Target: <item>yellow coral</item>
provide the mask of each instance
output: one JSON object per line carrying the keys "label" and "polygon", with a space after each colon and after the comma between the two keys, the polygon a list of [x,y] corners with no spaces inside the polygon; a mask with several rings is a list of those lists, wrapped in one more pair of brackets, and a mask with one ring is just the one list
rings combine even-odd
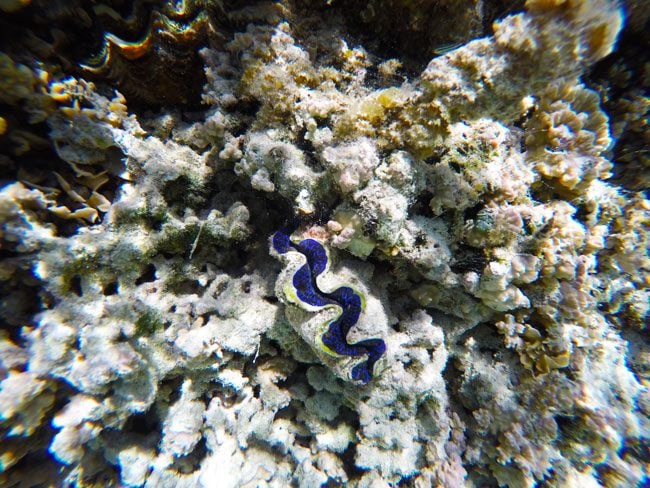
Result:
{"label": "yellow coral", "polygon": [[552,351],[551,342],[548,338],[544,338],[538,330],[529,324],[518,322],[512,314],[506,314],[504,320],[496,322],[496,327],[505,337],[506,346],[515,350],[519,355],[522,365],[529,369],[541,374],[546,374],[553,370],[569,366],[571,354],[567,351]]}
{"label": "yellow coral", "polygon": [[605,0],[527,0],[526,6],[529,11],[536,14],[559,13],[567,17],[580,32],[584,39],[589,57],[595,60],[602,58],[611,52],[615,44],[619,32],[623,26],[624,18],[623,11],[617,6],[616,2],[609,2]]}
{"label": "yellow coral", "polygon": [[598,94],[580,85],[564,83],[549,86],[541,96],[535,113],[526,126],[526,144],[529,151],[529,157],[534,163],[537,171],[566,190],[581,192],[595,179],[607,179],[611,174],[612,164],[600,154],[609,147],[611,141],[607,116],[600,110]]}
{"label": "yellow coral", "polygon": [[395,87],[392,87],[385,90],[381,91],[377,94],[377,100],[383,107],[388,108],[394,108],[404,104],[408,95],[400,89]]}

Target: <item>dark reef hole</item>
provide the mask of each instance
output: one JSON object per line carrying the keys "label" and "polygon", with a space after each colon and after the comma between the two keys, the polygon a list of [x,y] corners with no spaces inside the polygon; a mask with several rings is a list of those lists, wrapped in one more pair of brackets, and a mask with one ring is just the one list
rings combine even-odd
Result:
{"label": "dark reef hole", "polygon": [[554,200],[564,199],[557,191],[552,180],[544,181],[547,180],[543,178],[533,183],[530,189],[531,195],[534,200],[541,203],[548,203]]}
{"label": "dark reef hole", "polygon": [[[11,280],[0,282],[0,329],[7,331],[11,340],[18,346],[23,347],[27,345],[21,333],[23,326],[37,327],[37,322],[33,319],[37,313],[48,307],[43,298],[43,291],[38,281],[26,272],[19,271]],[[2,252],[0,252],[0,259],[2,259]]]}
{"label": "dark reef hole", "polygon": [[222,383],[217,380],[213,380],[210,384],[210,388],[206,392],[204,396],[204,401],[208,406],[213,398],[218,398],[221,404],[225,408],[230,408],[236,404],[240,403],[243,399],[233,387]]}
{"label": "dark reef hole", "polygon": [[577,417],[566,415],[561,414],[554,417],[554,418],[559,430],[561,438],[563,439],[563,442],[570,442],[574,440],[580,440],[580,434],[579,434],[581,426],[579,424]]}
{"label": "dark reef hole", "polygon": [[256,255],[254,249],[250,249],[243,245],[239,245],[235,249],[221,250],[221,260],[217,263],[219,268],[230,276],[231,279],[241,278],[243,276],[248,272],[250,265]]}
{"label": "dark reef hole", "polygon": [[[236,200],[243,203],[251,215],[256,216],[247,223],[252,229],[252,236],[269,236],[277,230],[286,227],[292,219],[293,210],[291,202],[279,195],[255,191],[246,182],[233,179],[231,173],[223,175],[219,172],[210,191],[211,199],[211,206],[225,213]],[[259,238],[253,241],[260,243]]]}
{"label": "dark reef hole", "polygon": [[345,405],[341,405],[339,408],[339,413],[337,417],[337,422],[343,422],[351,426],[353,430],[357,431],[360,427],[360,423],[359,416],[358,412]]}
{"label": "dark reef hole", "polygon": [[146,265],[140,276],[135,281],[136,286],[139,286],[145,283],[155,282],[156,278],[156,268],[152,263]]}
{"label": "dark reef hole", "polygon": [[291,225],[293,218],[291,217],[293,213],[291,202],[284,198],[275,195],[260,199],[258,195],[248,191],[247,194],[243,195],[242,201],[253,214],[259,217],[249,223],[253,226],[257,235],[265,235],[269,236],[276,231]]}
{"label": "dark reef hole", "polygon": [[103,294],[106,296],[110,296],[115,295],[119,293],[119,285],[117,281],[114,281],[107,284],[103,287]]}
{"label": "dark reef hole", "polygon": [[355,442],[351,442],[348,446],[343,452],[340,456],[343,466],[343,468],[349,480],[360,479],[368,470],[360,467],[357,465],[355,460],[357,453],[357,447]]}
{"label": "dark reef hole", "polygon": [[202,462],[208,454],[205,437],[202,436],[192,451],[185,456],[176,457],[169,469],[176,471],[182,474],[192,474],[200,468]]}
{"label": "dark reef hole", "polygon": [[454,259],[450,266],[451,270],[456,273],[476,272],[480,274],[484,270],[488,260],[483,250],[464,245],[460,245],[454,252]]}
{"label": "dark reef hole", "polygon": [[472,412],[477,409],[479,405],[462,395],[461,390],[464,380],[464,374],[454,363],[454,358],[449,358],[442,373],[450,398],[450,402],[451,402],[455,412],[466,418],[472,418]]}
{"label": "dark reef hole", "polygon": [[430,201],[433,197],[433,193],[426,190],[423,190],[417,197],[414,203],[410,206],[408,210],[408,215],[410,219],[417,215],[431,215]]}
{"label": "dark reef hole", "polygon": [[251,290],[252,281],[248,280],[246,280],[241,283],[241,291],[245,294],[249,294]]}
{"label": "dark reef hole", "polygon": [[365,260],[369,263],[373,265],[374,269],[373,275],[375,278],[381,276],[383,277],[391,275],[394,269],[394,266],[391,262],[387,261],[377,253],[373,253]]}
{"label": "dark reef hole", "polygon": [[[86,221],[82,221],[74,219],[64,219],[52,214],[46,221],[55,225],[57,237],[65,237],[63,238],[71,237],[77,234],[81,228],[86,227],[87,225]],[[99,223],[100,219],[97,223]]]}
{"label": "dark reef hole", "polygon": [[321,172],[325,169],[316,155],[316,151],[311,141],[307,137],[307,129],[303,128],[298,135],[295,145],[298,149],[302,151],[305,157],[305,162],[310,168],[316,172]]}
{"label": "dark reef hole", "polygon": [[292,421],[296,421],[296,417],[301,408],[298,404],[299,402],[295,400],[291,400],[288,406],[283,407],[276,412],[274,416],[274,420],[283,419]]}
{"label": "dark reef hole", "polygon": [[169,376],[162,381],[159,386],[160,396],[164,398],[166,395],[166,402],[170,405],[174,404],[180,397],[181,393],[181,388],[183,381],[183,376]]}
{"label": "dark reef hole", "polygon": [[[381,75],[379,68],[377,64],[372,64],[366,68],[366,74],[364,80],[364,84],[369,88],[375,90],[391,86],[398,81],[397,73],[403,73],[403,68],[398,69],[395,75],[391,77],[387,78]],[[404,74],[404,79],[406,76]]]}
{"label": "dark reef hole", "polygon": [[314,437],[313,435],[295,435],[295,445],[301,447],[308,449],[310,449],[311,443]]}
{"label": "dark reef hole", "polygon": [[[237,112],[244,117],[254,118],[257,114],[261,107],[261,102],[255,99],[246,98],[238,101],[237,106]],[[234,135],[236,136],[243,135],[246,131],[248,127],[239,127],[240,132],[235,132]]]}
{"label": "dark reef hole", "polygon": [[[307,387],[309,394],[313,394],[315,390],[312,387],[307,380],[307,371],[314,364],[295,361],[295,368],[287,377],[276,382],[276,386],[281,389],[288,390],[297,385],[303,385]],[[281,345],[275,340],[268,340],[268,348],[277,350],[278,351],[284,351]],[[249,363],[246,370],[248,376],[254,376],[256,372],[254,365]],[[308,347],[306,343],[304,347]]]}
{"label": "dark reef hole", "polygon": [[124,432],[129,432],[144,436],[147,436],[151,434],[159,434],[161,427],[160,419],[157,416],[151,409],[149,411],[142,413],[135,414],[128,418],[122,430]]}
{"label": "dark reef hole", "polygon": [[472,220],[476,219],[479,213],[485,206],[483,202],[478,203],[472,207],[468,208],[463,211],[463,218],[465,221]]}
{"label": "dark reef hole", "polygon": [[81,277],[78,275],[74,275],[70,280],[69,285],[69,289],[75,294],[79,297],[83,297],[83,291],[81,283]]}
{"label": "dark reef hole", "polygon": [[462,174],[463,172],[463,168],[458,162],[453,160],[448,160],[447,163],[449,167],[454,173],[458,174]]}
{"label": "dark reef hole", "polygon": [[279,299],[274,295],[272,296],[263,296],[262,299],[268,303],[273,304],[277,304],[279,303]]}
{"label": "dark reef hole", "polygon": [[578,208],[577,209],[574,215],[575,219],[586,226],[588,229],[587,219],[591,211],[589,210],[584,202],[575,202],[574,206]]}

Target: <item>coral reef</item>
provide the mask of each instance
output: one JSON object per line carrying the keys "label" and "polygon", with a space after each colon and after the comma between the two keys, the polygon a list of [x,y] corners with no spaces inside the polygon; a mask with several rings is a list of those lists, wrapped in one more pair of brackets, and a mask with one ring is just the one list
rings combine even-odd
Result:
{"label": "coral reef", "polygon": [[[648,480],[650,425],[650,305],[650,207],[647,165],[647,53],[633,43],[644,38],[649,7],[633,0],[625,7],[635,15],[625,26],[624,7],[614,0],[447,1],[158,1],[0,1],[0,170],[0,441],[0,486],[213,486],[392,486],[643,486]],[[454,20],[446,26],[435,22],[441,15]]]}

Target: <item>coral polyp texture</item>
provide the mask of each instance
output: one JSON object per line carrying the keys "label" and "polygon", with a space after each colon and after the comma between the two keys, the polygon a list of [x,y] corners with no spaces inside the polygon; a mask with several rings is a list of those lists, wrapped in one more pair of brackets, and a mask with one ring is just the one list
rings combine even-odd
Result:
{"label": "coral polyp texture", "polygon": [[91,1],[0,0],[0,486],[262,487],[266,486],[437,487],[642,487],[648,483],[650,424],[650,214],[648,158],[648,4],[631,0],[425,1]]}

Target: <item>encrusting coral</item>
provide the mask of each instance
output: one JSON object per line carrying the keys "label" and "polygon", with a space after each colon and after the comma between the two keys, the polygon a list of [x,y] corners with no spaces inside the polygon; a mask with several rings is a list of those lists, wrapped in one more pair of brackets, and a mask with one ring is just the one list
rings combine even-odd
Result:
{"label": "encrusting coral", "polygon": [[[4,185],[0,190],[0,321],[0,485],[159,486],[356,486],[641,486],[646,482],[650,408],[647,330],[650,290],[648,178],[624,176],[619,165],[634,165],[619,152],[633,146],[630,133],[643,133],[643,97],[633,81],[625,82],[626,103],[606,99],[616,83],[602,71],[631,61],[615,44],[625,21],[623,7],[613,0],[527,0],[526,5],[469,1],[365,2],[362,9],[314,0],[267,2],[136,2],[129,8],[119,0],[44,5],[34,2],[0,2],[8,34],[22,29],[15,39],[0,33],[0,161]],[[432,31],[428,23],[442,11],[459,21]],[[396,35],[393,49],[368,34],[369,27]],[[93,48],[74,51],[74,40],[96,38]],[[192,100],[201,84],[201,107]]]}

